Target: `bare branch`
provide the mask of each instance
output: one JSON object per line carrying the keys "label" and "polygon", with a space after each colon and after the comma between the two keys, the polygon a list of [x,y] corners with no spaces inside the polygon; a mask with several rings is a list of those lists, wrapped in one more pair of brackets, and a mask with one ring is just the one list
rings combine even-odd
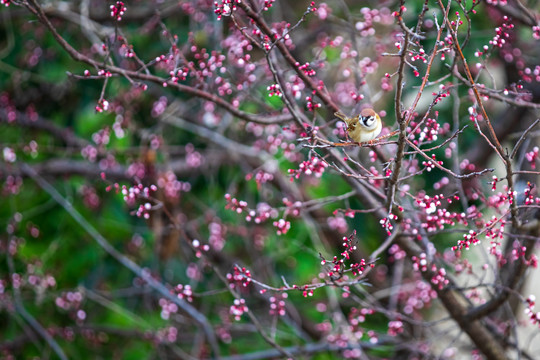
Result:
{"label": "bare branch", "polygon": [[184,300],[172,294],[166,286],[154,279],[150,272],[142,268],[130,259],[125,256],[113,247],[62,195],[31,168],[23,163],[22,167],[23,171],[35,181],[37,185],[49,194],[58,204],[62,206],[71,217],[97,242],[99,246],[120,263],[139,277],[162,296],[174,303],[194,320],[197,322],[204,332],[215,356],[219,358],[219,348],[213,330],[205,316]]}

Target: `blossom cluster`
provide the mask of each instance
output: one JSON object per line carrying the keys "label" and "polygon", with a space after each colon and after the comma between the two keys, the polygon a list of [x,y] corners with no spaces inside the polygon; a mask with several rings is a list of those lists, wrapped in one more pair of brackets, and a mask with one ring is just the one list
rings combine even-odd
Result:
{"label": "blossom cluster", "polygon": [[230,306],[230,313],[234,318],[236,321],[240,321],[243,314],[247,312],[248,310],[245,299],[235,299],[233,303],[234,304]]}
{"label": "blossom cluster", "polygon": [[529,318],[530,323],[534,325],[536,325],[540,324],[540,312],[534,312],[534,310],[536,299],[534,295],[530,295],[526,300],[527,307],[524,311],[524,312]]}
{"label": "blossom cluster", "polygon": [[451,197],[447,197],[442,194],[438,194],[432,197],[424,193],[420,193],[415,202],[417,206],[421,209],[424,214],[422,224],[421,226],[429,232],[433,232],[444,229],[445,225],[452,226],[459,223],[464,225],[468,225],[467,217],[464,212],[452,212],[442,206],[445,204],[449,205],[455,200],[459,200],[459,196],[455,195]]}
{"label": "blossom cluster", "polygon": [[251,274],[250,270],[249,270],[244,267],[241,268],[237,266],[234,266],[233,273],[227,273],[226,278],[228,282],[231,289],[240,289],[247,288],[251,283]]}
{"label": "blossom cluster", "polygon": [[115,4],[110,6],[110,16],[117,21],[122,21],[122,17],[125,13],[126,9],[125,3],[121,1],[117,1]]}
{"label": "blossom cluster", "polygon": [[317,157],[313,156],[308,160],[304,161],[299,165],[299,169],[295,170],[296,169],[289,169],[288,171],[291,177],[291,182],[294,179],[299,179],[302,173],[309,176],[313,175],[318,178],[322,177],[325,170],[329,165],[323,160]]}
{"label": "blossom cluster", "polygon": [[285,316],[286,312],[286,305],[285,300],[288,296],[287,292],[283,292],[278,295],[269,297],[270,307],[269,314],[275,316]]}
{"label": "blossom cluster", "polygon": [[[357,249],[357,241],[355,238],[355,232],[350,236],[342,237],[342,245],[344,248],[342,252],[337,256],[333,256],[331,263],[331,267],[326,271],[325,276],[335,280],[345,276],[345,272],[350,271],[353,276],[358,276],[363,274],[366,267],[374,268],[374,263],[369,264],[363,258],[358,262],[352,262],[347,265],[347,262],[351,261],[353,254]],[[321,255],[321,265],[325,265],[328,261]]]}

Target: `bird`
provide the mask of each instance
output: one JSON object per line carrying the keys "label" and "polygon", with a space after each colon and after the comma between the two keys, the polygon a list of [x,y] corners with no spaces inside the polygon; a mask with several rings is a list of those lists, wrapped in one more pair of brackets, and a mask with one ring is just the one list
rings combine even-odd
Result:
{"label": "bird", "polygon": [[382,130],[382,121],[378,114],[371,108],[366,108],[361,111],[361,113],[351,118],[338,111],[334,115],[345,122],[347,125],[347,131],[351,139],[358,143],[372,142],[378,137]]}

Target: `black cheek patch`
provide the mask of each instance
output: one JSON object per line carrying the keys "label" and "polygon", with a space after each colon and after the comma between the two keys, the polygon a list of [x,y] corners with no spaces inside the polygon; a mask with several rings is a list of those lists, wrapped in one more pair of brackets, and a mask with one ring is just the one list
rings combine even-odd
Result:
{"label": "black cheek patch", "polygon": [[366,127],[367,125],[368,127],[369,123],[373,123],[373,117],[371,116],[367,116],[369,117],[362,117],[362,122]]}

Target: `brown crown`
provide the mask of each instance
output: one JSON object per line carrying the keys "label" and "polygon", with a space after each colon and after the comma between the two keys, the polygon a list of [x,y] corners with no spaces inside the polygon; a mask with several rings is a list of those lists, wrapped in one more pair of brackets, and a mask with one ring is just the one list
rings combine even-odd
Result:
{"label": "brown crown", "polygon": [[376,114],[374,110],[370,108],[366,108],[361,111],[360,116],[364,117],[375,116]]}

